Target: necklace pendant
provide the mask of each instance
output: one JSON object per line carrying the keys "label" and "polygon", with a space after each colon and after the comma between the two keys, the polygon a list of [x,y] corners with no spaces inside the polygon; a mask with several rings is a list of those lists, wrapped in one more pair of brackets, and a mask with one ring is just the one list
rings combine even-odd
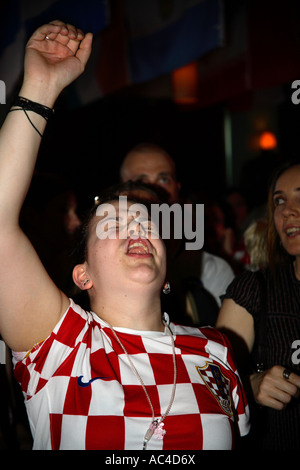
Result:
{"label": "necklace pendant", "polygon": [[159,419],[154,419],[151,423],[145,435],[143,445],[143,450],[147,450],[147,445],[153,435],[159,440],[162,440],[165,434],[166,434],[166,430],[163,429],[164,423],[160,420],[163,418],[157,418]]}
{"label": "necklace pendant", "polygon": [[153,433],[157,439],[162,440],[165,434],[166,434],[166,430],[163,429],[164,425],[165,424],[158,419],[155,419],[151,424],[149,430],[150,428],[153,432]]}

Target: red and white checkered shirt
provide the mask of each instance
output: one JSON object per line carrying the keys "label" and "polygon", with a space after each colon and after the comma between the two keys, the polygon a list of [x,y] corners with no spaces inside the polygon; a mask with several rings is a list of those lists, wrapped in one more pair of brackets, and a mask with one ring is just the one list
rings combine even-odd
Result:
{"label": "red and white checkered shirt", "polygon": [[[34,347],[26,356],[14,352],[15,376],[21,385],[34,439],[34,449],[124,449],[137,450],[142,449],[143,439],[152,419],[152,412],[144,391],[111,329],[94,313],[85,311],[72,301],[69,308],[48,338]],[[242,436],[249,432],[248,407],[244,392],[234,365],[226,338],[214,328],[198,328],[178,326],[170,323],[176,346],[177,377],[175,398],[170,413],[164,421],[165,436],[162,441],[153,436],[148,445],[149,450],[228,449],[233,449],[237,424]],[[171,339],[168,333],[129,330],[122,328],[114,328],[130,356],[144,383],[153,406],[156,418],[161,416],[167,409],[172,392],[174,372]]]}

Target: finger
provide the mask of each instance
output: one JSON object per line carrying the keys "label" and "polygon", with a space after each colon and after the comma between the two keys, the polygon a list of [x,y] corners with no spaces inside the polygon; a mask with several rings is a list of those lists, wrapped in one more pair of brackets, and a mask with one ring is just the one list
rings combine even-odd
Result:
{"label": "finger", "polygon": [[[39,49],[51,54],[56,53],[66,53],[66,49],[68,51],[68,55],[72,56],[76,55],[79,46],[82,38],[84,37],[84,33],[71,25],[56,25],[52,25],[58,27],[54,31],[50,32],[44,37],[46,30],[42,29],[40,32],[39,40],[37,42],[34,36],[28,43],[26,47],[35,47],[35,43],[38,42],[39,44]],[[64,52],[62,52],[61,47],[65,47]]]}
{"label": "finger", "polygon": [[81,29],[77,28],[73,25],[65,23],[59,20],[55,20],[51,22],[42,26],[36,30],[33,34],[30,39],[33,40],[42,40],[46,39],[53,40],[59,39],[62,43],[66,42],[69,40],[75,40],[80,41],[84,38],[84,34]]}
{"label": "finger", "polygon": [[80,46],[76,54],[76,56],[80,61],[82,63],[83,67],[85,67],[90,56],[92,48],[92,43],[93,37],[92,33],[87,33],[82,41],[81,40]]}
{"label": "finger", "polygon": [[288,379],[284,377],[283,373],[286,369],[280,366],[275,366],[269,371],[271,372],[266,378],[266,383],[269,383],[270,386],[274,385],[277,389],[282,391],[290,396],[296,396],[298,391],[298,385],[300,385],[299,381],[300,377],[295,374],[291,372]]}
{"label": "finger", "polygon": [[78,49],[80,42],[84,38],[84,34],[81,29],[77,28],[73,25],[69,24],[63,24],[63,29],[57,33],[53,33],[49,35],[45,38],[48,39],[59,42],[61,44],[68,47],[73,54],[75,55]]}
{"label": "finger", "polygon": [[291,383],[295,385],[296,387],[300,388],[300,376],[295,373],[291,372],[290,377],[289,375],[289,379],[284,379]]}
{"label": "finger", "polygon": [[279,410],[283,409],[291,400],[291,395],[283,390],[276,387],[270,387],[269,384],[264,384],[259,391],[256,398],[258,403],[264,406],[268,406]]}
{"label": "finger", "polygon": [[274,398],[275,398],[281,402],[286,405],[287,404],[290,402],[295,392],[293,392],[295,391],[290,389],[286,390],[281,389],[277,389],[277,390],[274,394]]}
{"label": "finger", "polygon": [[52,25],[57,26],[61,28],[56,32],[50,33],[50,36],[52,40],[55,35],[55,34],[63,36],[65,38],[77,40],[82,40],[84,36],[84,34],[81,29],[77,28],[73,25],[64,23],[58,21],[56,22],[56,21],[49,24]]}
{"label": "finger", "polygon": [[53,24],[63,26],[63,28],[61,34],[68,36],[69,36],[70,39],[78,40],[80,41],[84,38],[84,34],[82,30],[81,29],[76,27],[73,25],[68,23],[64,23],[59,20],[56,20],[50,23]]}
{"label": "finger", "polygon": [[77,28],[73,25],[67,24],[67,27],[69,32],[70,38],[79,40],[80,41],[84,38],[84,34],[80,28]]}
{"label": "finger", "polygon": [[64,23],[62,22],[53,22],[42,26],[35,31],[31,37],[29,41],[34,40],[44,40],[46,36],[52,37],[53,39],[56,35],[60,34],[64,35],[68,33],[68,29]]}
{"label": "finger", "polygon": [[270,397],[270,398],[262,403],[260,403],[264,406],[266,406],[274,409],[279,411],[283,410],[286,406],[286,404],[281,401],[276,399],[272,397]]}

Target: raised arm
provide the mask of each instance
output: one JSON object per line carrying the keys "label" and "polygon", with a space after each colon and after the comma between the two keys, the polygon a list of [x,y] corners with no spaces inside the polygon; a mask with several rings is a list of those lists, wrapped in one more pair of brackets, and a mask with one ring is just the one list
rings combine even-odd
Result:
{"label": "raised arm", "polygon": [[[46,121],[44,117],[37,112],[26,110],[26,113],[19,105],[12,108],[0,130],[0,294],[0,333],[11,348],[17,351],[25,351],[49,335],[58,320],[68,306],[68,299],[54,284],[48,276],[31,244],[19,227],[19,219],[20,211],[29,187]],[[20,91],[19,96],[48,108],[52,108],[61,91],[83,72],[91,51],[92,37],[90,33],[85,35],[74,27],[55,20],[50,24],[42,26],[32,36],[26,46],[23,84]]]}

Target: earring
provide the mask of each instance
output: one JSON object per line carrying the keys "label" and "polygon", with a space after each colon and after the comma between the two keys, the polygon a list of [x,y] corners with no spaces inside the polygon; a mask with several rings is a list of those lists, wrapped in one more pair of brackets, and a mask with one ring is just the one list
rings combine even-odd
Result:
{"label": "earring", "polygon": [[167,295],[168,294],[170,293],[171,289],[170,283],[167,281],[166,281],[163,287],[163,293]]}
{"label": "earring", "polygon": [[87,279],[83,282],[83,286],[85,286],[89,281],[89,279]]}

